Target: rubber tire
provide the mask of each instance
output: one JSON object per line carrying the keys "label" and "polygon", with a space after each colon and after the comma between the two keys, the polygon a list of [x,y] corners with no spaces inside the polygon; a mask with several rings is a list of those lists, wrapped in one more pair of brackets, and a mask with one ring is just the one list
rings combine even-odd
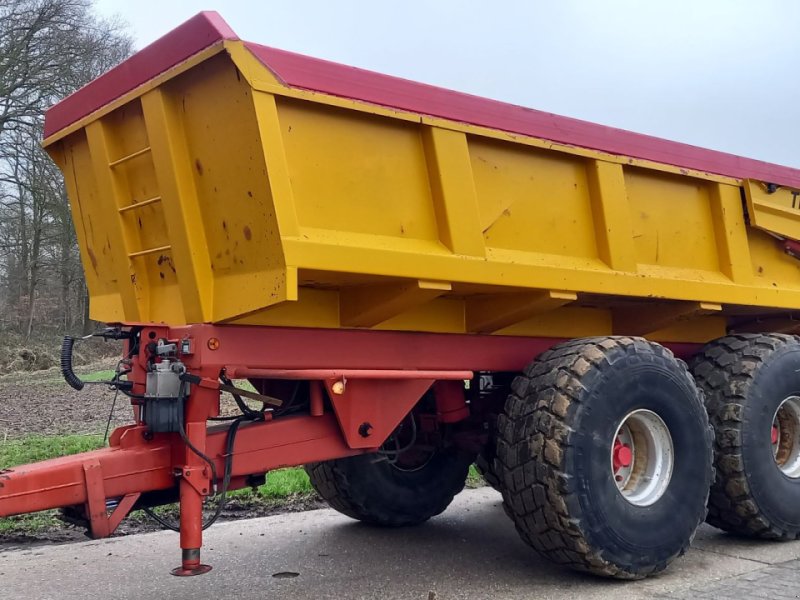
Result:
{"label": "rubber tire", "polygon": [[[640,338],[607,337],[574,340],[554,347],[537,358],[515,382],[498,423],[498,454],[496,466],[503,483],[504,504],[524,541],[553,562],[598,575],[623,579],[639,579],[660,571],[685,552],[706,515],[706,501],[713,474],[711,445],[712,435],[701,395],[684,364],[663,347]],[[621,495],[613,479],[610,462],[611,445],[618,425],[629,412],[642,408],[653,410],[663,419],[671,434],[675,451],[672,477],[664,494],[649,507],[634,506]]]}
{"label": "rubber tire", "polygon": [[377,455],[362,455],[306,465],[305,469],[315,490],[332,508],[350,517],[372,525],[394,527],[417,525],[443,512],[464,487],[474,456],[465,454],[454,448],[438,450],[425,466],[415,471],[400,471],[384,460],[378,462]]}
{"label": "rubber tire", "polygon": [[475,465],[478,472],[486,482],[490,486],[497,491],[501,491],[501,481],[494,469],[494,464],[496,453],[496,443],[494,439],[491,439],[478,455],[475,461]]}
{"label": "rubber tire", "polygon": [[705,392],[708,413],[715,432],[715,454],[716,476],[710,495],[707,521],[716,527],[737,534],[769,539],[798,539],[800,535],[800,479],[791,479],[781,472],[773,458],[770,435],[774,415],[781,401],[791,395],[800,395],[800,342],[797,337],[779,334],[740,334],[724,337],[708,344],[692,362],[692,370],[698,383]]}

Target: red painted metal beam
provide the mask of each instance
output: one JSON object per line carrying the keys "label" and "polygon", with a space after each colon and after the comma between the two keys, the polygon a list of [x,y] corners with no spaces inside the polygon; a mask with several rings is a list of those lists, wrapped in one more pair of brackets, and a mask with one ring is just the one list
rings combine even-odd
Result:
{"label": "red painted metal beam", "polygon": [[229,377],[242,379],[251,378],[302,380],[356,379],[391,380],[426,379],[437,380],[469,380],[473,378],[473,371],[432,371],[428,370],[364,369],[299,369],[295,370],[281,369],[262,369],[242,367],[235,367],[227,370]]}
{"label": "red painted metal beam", "polygon": [[[521,371],[536,357],[553,346],[566,340],[562,338],[384,331],[217,325],[202,324],[171,328],[168,334],[172,339],[192,338],[194,354],[182,358],[190,369],[213,373],[225,367],[239,376],[255,377],[258,369],[281,371],[313,370],[324,369],[332,371],[352,370],[362,372],[377,370],[402,371],[414,370],[437,371]],[[699,350],[703,344],[685,343],[663,343],[679,357],[688,358]],[[215,340],[216,351],[208,349],[210,339]],[[164,331],[153,327],[160,337]],[[145,328],[145,336],[150,328]]]}
{"label": "red painted metal beam", "polygon": [[[168,335],[173,339],[192,338],[194,354],[182,358],[190,369],[202,369],[207,373],[226,367],[233,369],[270,369],[293,370],[303,369],[364,370],[385,369],[389,370],[470,371],[521,371],[534,358],[563,339],[551,338],[381,331],[215,325],[202,324],[171,328]],[[209,350],[209,342],[212,338],[218,342],[217,350]]]}
{"label": "red painted metal beam", "polygon": [[106,498],[122,497],[130,493],[170,488],[176,484],[171,470],[172,463],[170,439],[159,439],[147,444],[108,448],[86,453],[58,458],[3,470],[0,474],[0,517],[86,503],[88,499],[87,484],[84,468],[85,464],[98,464],[101,470],[104,493]]}
{"label": "red painted metal beam", "polygon": [[[159,435],[149,441],[144,438],[146,427],[126,427],[116,437],[121,445],[2,470],[0,474],[0,517],[88,503],[91,489],[93,504],[99,506],[97,488],[102,488],[102,499],[120,498],[133,493],[169,489],[176,486],[175,468],[183,465],[183,442],[177,434]],[[266,472],[277,468],[347,456],[359,453],[346,445],[334,416],[330,414],[317,417],[303,416],[243,425],[236,437],[232,473],[234,477]],[[205,451],[214,462],[219,474],[223,474],[227,426],[209,428]]]}

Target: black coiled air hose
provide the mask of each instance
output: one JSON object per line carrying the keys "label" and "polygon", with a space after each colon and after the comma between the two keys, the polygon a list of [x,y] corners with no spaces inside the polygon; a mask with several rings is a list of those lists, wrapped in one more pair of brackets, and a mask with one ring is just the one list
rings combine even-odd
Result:
{"label": "black coiled air hose", "polygon": [[67,383],[74,389],[79,391],[83,389],[85,384],[73,371],[72,362],[72,357],[73,347],[76,339],[70,336],[65,336],[62,343],[60,358],[60,366],[62,375]]}

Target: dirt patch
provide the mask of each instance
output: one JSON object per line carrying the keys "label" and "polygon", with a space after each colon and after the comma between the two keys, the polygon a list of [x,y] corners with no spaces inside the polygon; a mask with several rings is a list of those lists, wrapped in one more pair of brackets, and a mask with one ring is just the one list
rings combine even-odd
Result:
{"label": "dirt patch", "polygon": [[[63,382],[58,369],[32,373],[18,373],[0,377],[0,443],[33,435],[102,434],[105,430],[115,392],[104,385],[89,384],[81,391],[76,391]],[[314,495],[306,494],[277,499],[229,497],[219,521],[244,519],[323,508],[327,505]],[[0,533],[0,551],[45,544],[78,542],[87,540],[84,528],[57,521],[52,526],[38,527],[30,531],[9,533]],[[114,536],[128,535],[161,530],[161,526],[141,511],[137,511],[123,521]],[[117,399],[110,429],[132,422],[132,411],[129,399],[120,393]],[[80,370],[83,374],[113,369],[117,363],[114,359],[92,364]],[[224,413],[234,413],[235,405],[226,397],[222,409]],[[177,521],[177,509],[171,509],[169,521]],[[213,510],[213,499],[208,503]]]}
{"label": "dirt patch", "polygon": [[[0,442],[30,435],[96,434],[104,431],[114,396],[114,391],[103,385],[89,384],[81,391],[74,390],[65,383],[56,368],[34,373],[18,373],[0,377]],[[132,421],[132,412],[128,398],[120,393],[112,422],[112,428]],[[108,360],[89,366],[82,371],[91,372],[113,369],[117,361]]]}
{"label": "dirt patch", "polygon": [[[0,331],[0,375],[11,375],[21,372],[35,372],[51,369],[58,366],[62,337],[46,335],[36,339],[26,340],[17,334],[6,331]],[[85,367],[98,361],[116,359],[122,352],[121,342],[113,341],[107,342],[98,338],[93,338],[86,340],[82,340],[74,348],[72,358],[74,367]]]}

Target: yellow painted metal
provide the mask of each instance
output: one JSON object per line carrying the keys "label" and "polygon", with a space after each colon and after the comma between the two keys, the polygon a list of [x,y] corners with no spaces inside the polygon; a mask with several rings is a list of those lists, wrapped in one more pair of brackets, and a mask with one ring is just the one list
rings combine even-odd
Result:
{"label": "yellow painted metal", "polygon": [[428,303],[435,298],[451,291],[452,287],[448,282],[418,281],[391,283],[353,287],[344,287],[339,293],[340,301],[340,324],[349,327],[369,327],[377,325],[417,307]]}
{"label": "yellow painted metal", "polygon": [[548,291],[523,292],[504,294],[493,294],[470,296],[465,302],[465,324],[467,331],[479,333],[491,333],[524,321],[538,314],[550,312],[562,306],[573,303],[577,300],[577,295],[573,292]]}
{"label": "yellow painted metal", "polygon": [[64,171],[90,291],[92,318],[108,322],[211,322],[336,328],[340,327],[564,337],[618,333],[639,334],[665,341],[704,341],[723,334],[734,322],[786,323],[800,304],[800,262],[784,253],[774,237],[800,240],[800,203],[793,191],[570,146],[286,87],[238,41],[212,47],[47,140],[45,146]]}
{"label": "yellow painted metal", "polygon": [[793,190],[785,188],[772,188],[769,184],[748,180],[743,183],[751,225],[782,236],[789,239],[800,240],[800,190]]}

